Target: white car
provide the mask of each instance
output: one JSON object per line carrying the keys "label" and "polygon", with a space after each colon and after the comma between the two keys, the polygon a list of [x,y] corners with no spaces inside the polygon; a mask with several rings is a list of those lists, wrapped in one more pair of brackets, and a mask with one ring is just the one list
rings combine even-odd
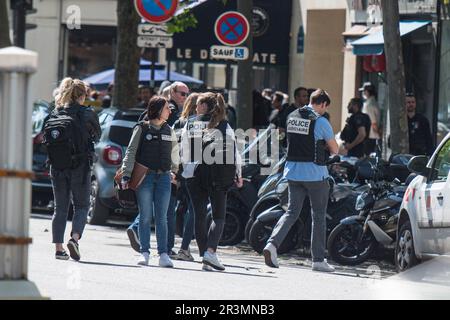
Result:
{"label": "white car", "polygon": [[418,176],[409,184],[400,209],[395,256],[395,262],[398,271],[403,271],[410,268],[422,260],[438,256],[450,256],[450,137],[450,132],[441,142],[429,160],[427,156],[417,156],[411,159],[407,167]]}

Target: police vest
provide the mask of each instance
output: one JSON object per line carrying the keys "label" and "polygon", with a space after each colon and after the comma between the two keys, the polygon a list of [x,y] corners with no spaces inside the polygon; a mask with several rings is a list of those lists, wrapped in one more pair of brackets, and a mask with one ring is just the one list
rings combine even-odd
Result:
{"label": "police vest", "polygon": [[223,120],[213,129],[208,129],[210,119],[210,115],[201,115],[201,116],[190,118],[187,123],[187,133],[190,140],[190,157],[192,162],[197,162],[200,164],[195,171],[195,175],[206,175],[204,182],[215,187],[222,187],[226,189],[230,187],[234,182],[236,172],[235,141],[228,137],[226,133],[228,125],[227,121]]}
{"label": "police vest", "polygon": [[136,158],[136,161],[152,170],[170,171],[172,162],[171,158],[172,150],[172,138],[170,126],[165,122],[159,130],[158,130],[151,126],[141,123],[142,132],[140,144]]}
{"label": "police vest", "polygon": [[302,108],[291,113],[288,117],[286,130],[287,132],[288,146],[287,161],[306,162],[314,162],[316,153],[316,144],[314,134],[315,124],[318,117],[312,110],[306,108]]}

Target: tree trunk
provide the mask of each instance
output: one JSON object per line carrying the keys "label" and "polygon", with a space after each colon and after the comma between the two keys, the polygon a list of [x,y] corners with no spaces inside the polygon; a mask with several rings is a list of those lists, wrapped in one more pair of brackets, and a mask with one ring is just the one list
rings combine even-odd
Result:
{"label": "tree trunk", "polygon": [[7,0],[0,0],[0,48],[7,47],[11,46],[10,34],[9,29],[9,25],[7,4]]}
{"label": "tree trunk", "polygon": [[128,109],[136,106],[137,102],[137,93],[138,95],[140,49],[137,46],[137,29],[140,21],[140,17],[135,9],[133,1],[117,1],[117,15],[118,19],[117,34],[117,44],[113,98],[112,105],[122,109]]}
{"label": "tree trunk", "polygon": [[237,0],[237,10],[246,17],[250,25],[250,34],[247,40],[241,45],[249,48],[249,58],[246,60],[239,60],[238,65],[238,81],[237,104],[236,108],[237,114],[237,127],[245,130],[253,126],[253,104],[252,100],[253,80],[253,53],[252,20],[252,16],[253,0]]}
{"label": "tree trunk", "polygon": [[388,100],[390,120],[390,141],[392,153],[409,153],[408,125],[405,101],[405,79],[403,57],[402,46],[399,27],[399,8],[398,1],[382,0],[383,25],[384,45],[386,60],[387,76],[389,92]]}

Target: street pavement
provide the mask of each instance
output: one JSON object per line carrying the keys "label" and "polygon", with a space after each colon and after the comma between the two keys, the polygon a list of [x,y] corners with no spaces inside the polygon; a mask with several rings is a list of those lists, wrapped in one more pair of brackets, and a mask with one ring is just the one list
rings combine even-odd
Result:
{"label": "street pavement", "polygon": [[[408,284],[408,292],[422,292],[426,286],[428,294],[423,298],[435,298],[435,287],[445,290],[437,298],[445,298],[449,286],[444,286],[430,282],[423,284],[417,279],[398,279],[391,264],[387,263],[371,261],[359,267],[347,267],[337,266],[337,271],[332,274],[314,272],[310,270],[311,260],[296,253],[279,257],[280,269],[273,269],[265,266],[263,258],[244,244],[233,247],[219,247],[218,252],[221,260],[226,267],[225,272],[211,271],[202,271],[197,249],[194,240],[191,244],[191,250],[197,262],[174,261],[175,268],[171,269],[158,267],[158,257],[153,249],[150,265],[146,267],[136,265],[139,254],[132,250],[123,227],[103,227],[87,225],[83,237],[80,241],[81,261],[62,261],[54,259],[54,249],[51,243],[51,221],[49,216],[34,215],[30,220],[30,233],[33,239],[29,254],[29,280],[35,283],[43,296],[53,299],[66,299],[83,300],[100,299],[203,300],[271,300],[325,299],[329,300],[344,299],[385,299],[389,293],[389,298],[395,299],[414,298],[414,295],[396,295],[394,291],[402,284]],[[152,231],[151,247],[155,248],[156,240]],[[176,252],[179,247],[181,239],[176,237]],[[70,231],[70,221],[66,229],[66,239]]]}

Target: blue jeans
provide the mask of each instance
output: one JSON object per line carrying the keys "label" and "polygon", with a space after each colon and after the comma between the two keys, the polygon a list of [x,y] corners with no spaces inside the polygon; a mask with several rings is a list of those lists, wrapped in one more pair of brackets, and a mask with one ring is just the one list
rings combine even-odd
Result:
{"label": "blue jeans", "polygon": [[149,252],[150,248],[150,232],[151,218],[154,211],[155,217],[155,224],[157,243],[158,254],[167,253],[167,210],[169,205],[170,191],[170,173],[161,173],[163,174],[149,173],[146,177],[137,191],[138,206],[140,215],[139,220],[139,225],[138,230],[141,247],[141,253]]}
{"label": "blue jeans", "polygon": [[167,213],[168,235],[168,240],[167,244],[168,252],[169,252],[173,249],[174,245],[175,236],[176,216],[176,209],[177,203],[178,203],[176,194],[171,194]]}

